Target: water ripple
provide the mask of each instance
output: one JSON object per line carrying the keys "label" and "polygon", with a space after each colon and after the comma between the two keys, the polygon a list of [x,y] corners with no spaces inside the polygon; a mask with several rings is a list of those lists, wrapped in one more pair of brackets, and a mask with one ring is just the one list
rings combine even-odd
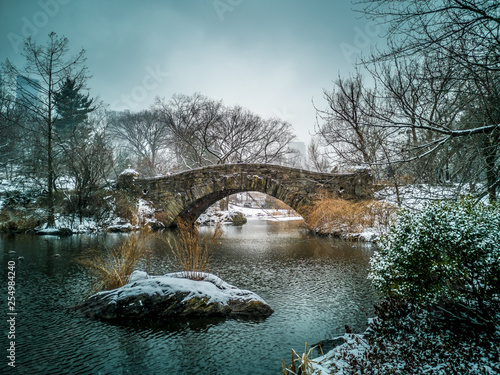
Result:
{"label": "water ripple", "polygon": [[[310,344],[343,333],[345,323],[358,330],[363,330],[374,300],[373,292],[366,278],[370,250],[347,243],[337,243],[332,247],[332,240],[312,237],[290,224],[257,222],[238,229],[227,227],[225,237],[212,256],[211,271],[221,276],[229,283],[254,291],[266,300],[276,312],[264,321],[237,320],[199,321],[174,320],[147,326],[120,326],[87,319],[69,309],[83,299],[90,285],[90,279],[72,260],[87,247],[99,247],[103,241],[119,242],[121,237],[109,236],[105,238],[76,236],[67,239],[43,241],[36,237],[19,236],[15,239],[0,237],[0,246],[5,261],[9,260],[8,249],[15,248],[18,255],[24,256],[24,261],[18,263],[17,285],[18,317],[16,330],[16,374],[256,374],[279,373],[281,358],[288,358],[290,349],[302,350],[306,341]],[[154,274],[173,271],[173,262],[167,251],[157,245],[150,265]],[[5,279],[4,268],[0,276]]]}

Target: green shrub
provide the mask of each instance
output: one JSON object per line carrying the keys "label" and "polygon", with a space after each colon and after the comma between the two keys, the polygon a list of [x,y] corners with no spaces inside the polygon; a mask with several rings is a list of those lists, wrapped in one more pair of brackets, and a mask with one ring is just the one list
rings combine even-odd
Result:
{"label": "green shrub", "polygon": [[500,292],[500,206],[478,203],[470,198],[464,198],[457,202],[446,201],[429,204],[420,211],[402,211],[397,222],[386,237],[382,239],[379,249],[374,255],[371,261],[371,270],[369,276],[378,290],[386,297],[401,297],[413,303],[431,304],[443,301],[463,304],[475,308],[491,317],[499,304]]}

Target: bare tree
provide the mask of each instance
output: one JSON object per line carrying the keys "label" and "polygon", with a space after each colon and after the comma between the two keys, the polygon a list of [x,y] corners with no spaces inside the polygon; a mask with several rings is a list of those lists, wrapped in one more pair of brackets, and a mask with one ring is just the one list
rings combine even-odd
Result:
{"label": "bare tree", "polygon": [[266,120],[255,114],[241,107],[237,106],[224,109],[220,120],[211,131],[214,147],[208,150],[213,156],[217,158],[217,163],[222,164],[234,162],[271,163],[279,163],[283,161],[289,151],[288,146],[290,142],[294,139],[291,129],[291,125],[287,122],[276,119],[270,119]]}
{"label": "bare tree", "polygon": [[176,95],[168,102],[158,99],[155,106],[160,112],[165,126],[169,128],[172,135],[172,145],[178,158],[179,168],[193,168],[213,164],[221,164],[238,162],[271,163],[277,163],[283,161],[288,151],[288,144],[294,137],[289,123],[275,119],[263,119],[259,116],[239,106],[231,107],[224,107],[221,102],[209,99],[199,94],[191,96]]}
{"label": "bare tree", "polygon": [[[472,136],[466,142],[460,142],[457,148],[461,150],[462,160],[467,162],[471,167],[465,170],[470,182],[485,182],[486,187],[485,191],[488,194],[490,201],[495,200],[497,192],[500,188],[500,125],[491,131],[479,132]],[[500,108],[498,104],[500,101],[500,74],[497,72],[488,72],[479,80],[470,81],[470,85],[476,86],[473,90],[481,93],[472,100],[469,99],[464,107],[463,114],[460,119],[460,125],[465,128],[470,127],[472,123],[479,127],[491,124],[500,124]]]}
{"label": "bare tree", "polygon": [[354,77],[347,79],[338,78],[334,84],[334,88],[331,92],[324,90],[324,95],[328,108],[324,110],[316,108],[318,120],[316,127],[316,135],[320,137],[322,144],[330,150],[329,154],[337,166],[346,166],[350,167],[358,165],[370,166],[378,161],[380,157],[380,146],[384,137],[383,130],[372,126],[373,120],[371,113],[376,106],[375,102],[376,98],[375,91],[364,86],[361,75],[357,73]]}
{"label": "bare tree", "polygon": [[391,60],[393,56],[411,56],[424,54],[431,51],[439,52],[439,58],[443,60],[449,60],[462,69],[500,71],[500,19],[499,15],[500,3],[495,0],[453,0],[431,1],[409,0],[354,0],[355,4],[359,7],[364,15],[388,26],[387,36],[391,48],[376,55],[376,60]]}
{"label": "bare tree", "polygon": [[15,167],[19,162],[19,156],[20,146],[22,139],[21,133],[17,124],[21,123],[24,116],[24,114],[15,104],[15,99],[12,92],[8,87],[8,82],[4,81],[5,75],[0,73],[0,159],[0,166],[3,170],[7,178],[13,178]]}
{"label": "bare tree", "polygon": [[160,113],[162,123],[169,131],[171,135],[171,145],[177,158],[177,169],[194,168],[217,163],[213,154],[208,151],[212,148],[213,140],[209,132],[221,118],[221,103],[207,98],[198,93],[191,96],[183,95],[174,95],[171,100],[167,102],[157,97],[154,108]]}
{"label": "bare tree", "polygon": [[315,170],[319,172],[328,172],[332,169],[325,153],[321,151],[320,140],[313,138],[308,145],[307,150],[308,155],[307,156],[307,163],[310,169]]}
{"label": "bare tree", "polygon": [[82,126],[78,132],[72,132],[67,141],[61,145],[63,154],[65,159],[64,168],[65,175],[70,178],[72,185],[71,190],[66,192],[67,209],[72,213],[76,213],[81,224],[84,216],[94,216],[94,218],[99,219],[106,204],[103,200],[103,189],[113,169],[113,151],[106,133],[106,127],[99,124],[103,121],[101,115],[97,116],[93,116]]}
{"label": "bare tree", "polygon": [[74,56],[68,57],[68,42],[67,38],[61,38],[52,32],[49,36],[47,44],[43,46],[39,46],[29,37],[25,43],[24,54],[26,61],[26,67],[21,70],[17,68],[7,60],[7,66],[13,85],[17,84],[16,90],[17,94],[16,103],[20,108],[28,114],[31,119],[27,124],[17,124],[23,127],[23,131],[31,133],[38,140],[38,144],[43,150],[43,160],[46,177],[45,187],[47,194],[48,226],[54,225],[54,193],[56,176],[55,149],[55,124],[58,119],[55,96],[68,78],[72,79],[78,82],[84,82],[87,78],[87,68],[83,65],[85,61],[85,53],[83,49]]}
{"label": "bare tree", "polygon": [[[382,111],[377,110],[375,126],[407,132],[411,135],[411,140],[400,155],[399,160],[408,161],[426,158],[430,160],[456,160],[455,170],[464,172],[465,166],[473,159],[476,166],[482,165],[483,169],[476,176],[481,177],[485,187],[484,192],[492,200],[496,199],[500,178],[498,166],[499,162],[498,137],[500,122],[495,112],[498,105],[494,104],[497,93],[498,75],[500,68],[500,2],[487,0],[445,0],[436,2],[381,0],[362,0],[357,2],[367,16],[388,24],[388,48],[384,51],[379,51],[364,63],[370,68],[378,84],[384,88],[384,95],[389,106]],[[418,65],[418,69],[407,69],[412,64]]]}
{"label": "bare tree", "polygon": [[245,160],[248,162],[273,163],[281,164],[286,160],[286,154],[289,153],[289,144],[296,138],[293,132],[292,125],[286,121],[274,118],[264,120],[259,132],[255,136],[253,153],[250,153]]}
{"label": "bare tree", "polygon": [[454,68],[449,64],[436,64],[436,60],[429,58],[416,60],[406,59],[402,60],[396,59],[391,63],[381,62],[369,70],[378,85],[378,106],[370,108],[372,126],[392,133],[391,137],[387,137],[384,143],[383,153],[385,158],[393,163],[411,162],[411,164],[399,167],[407,170],[407,177],[414,175],[420,182],[435,183],[440,174],[435,172],[444,169],[444,164],[448,165],[451,149],[443,146],[448,140],[443,138],[439,133],[429,129],[434,128],[457,130],[457,120],[463,110],[463,96],[456,93],[457,83],[453,78]]}
{"label": "bare tree", "polygon": [[154,110],[145,110],[137,113],[125,112],[112,116],[110,123],[110,132],[130,151],[135,155],[137,164],[143,166],[143,172],[148,175],[155,175],[159,173],[163,173],[169,168],[167,161],[161,157],[167,152],[171,138],[171,134],[169,130],[160,119],[159,113]]}

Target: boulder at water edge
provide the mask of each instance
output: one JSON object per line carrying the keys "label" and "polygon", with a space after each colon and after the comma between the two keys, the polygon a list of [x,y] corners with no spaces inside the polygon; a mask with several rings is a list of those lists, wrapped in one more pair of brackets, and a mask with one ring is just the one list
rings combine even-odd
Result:
{"label": "boulder at water edge", "polygon": [[135,271],[131,276],[128,284],[116,289],[95,294],[74,309],[89,317],[109,321],[118,321],[122,322],[148,319],[158,321],[175,317],[233,317],[264,318],[272,314],[273,310],[269,307],[261,297],[251,291],[239,289],[225,282],[216,276],[208,273],[196,273],[197,280],[186,278],[186,272],[173,273],[162,276],[151,276],[141,271]]}

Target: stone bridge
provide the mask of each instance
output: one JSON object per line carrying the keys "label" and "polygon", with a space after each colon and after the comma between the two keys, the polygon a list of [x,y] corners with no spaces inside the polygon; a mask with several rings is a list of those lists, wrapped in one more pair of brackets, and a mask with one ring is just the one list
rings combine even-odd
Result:
{"label": "stone bridge", "polygon": [[249,191],[265,193],[287,204],[307,220],[307,215],[315,200],[324,197],[339,197],[351,200],[367,199],[373,197],[372,180],[368,171],[363,171],[347,174],[338,174],[322,173],[275,165],[263,164],[226,164],[210,166],[165,176],[150,178],[140,178],[136,175],[124,173],[118,178],[118,188],[126,191],[133,196],[152,202],[158,211],[163,211],[162,220],[167,226],[175,226],[177,218],[181,218],[192,223],[209,207],[216,202],[232,194]]}

